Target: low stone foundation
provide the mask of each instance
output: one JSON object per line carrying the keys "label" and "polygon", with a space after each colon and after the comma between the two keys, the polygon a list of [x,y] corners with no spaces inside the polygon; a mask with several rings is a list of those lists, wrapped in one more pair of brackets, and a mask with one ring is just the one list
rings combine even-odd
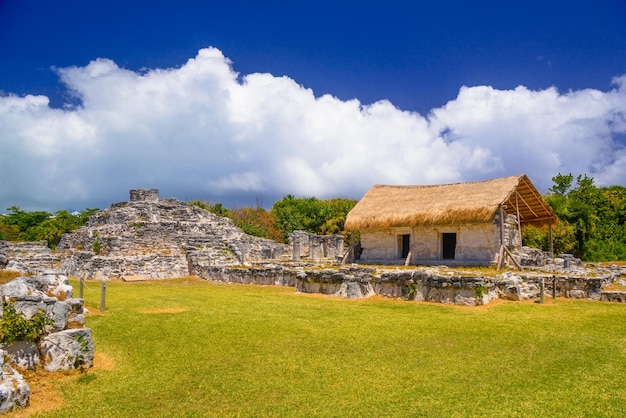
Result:
{"label": "low stone foundation", "polygon": [[626,303],[626,291],[602,291],[600,295],[600,301],[613,302]]}
{"label": "low stone foundation", "polygon": [[204,279],[213,281],[246,284],[265,285],[296,286],[296,279],[297,271],[285,269],[281,267],[253,267],[247,268],[220,266],[211,266],[205,267],[195,266],[194,270],[192,273]]}
{"label": "low stone foundation", "polygon": [[[555,297],[601,300],[609,300],[608,295],[601,299],[602,288],[612,284],[620,275],[619,271],[594,277],[532,274],[515,274],[508,272],[498,277],[489,277],[462,275],[451,269],[423,267],[410,270],[400,269],[394,271],[356,266],[341,268],[314,269],[309,266],[289,266],[273,265],[247,268],[237,267],[209,267],[197,268],[193,273],[204,279],[216,281],[249,284],[295,286],[297,291],[305,293],[317,293],[353,299],[364,298],[376,295],[392,298],[473,306],[487,304],[495,299],[520,300],[536,299],[540,296],[541,284],[543,280],[544,298]],[[610,300],[618,300],[620,296],[615,296]],[[626,301],[626,291],[622,300]]]}

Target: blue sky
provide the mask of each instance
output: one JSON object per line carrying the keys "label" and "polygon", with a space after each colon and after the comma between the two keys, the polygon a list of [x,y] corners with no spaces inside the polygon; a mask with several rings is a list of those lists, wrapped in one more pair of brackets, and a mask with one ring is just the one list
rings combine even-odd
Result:
{"label": "blue sky", "polygon": [[557,172],[589,173],[600,184],[626,184],[626,24],[626,1],[513,2],[356,2],[231,2],[227,4],[202,1],[161,2],[157,1],[60,2],[0,0],[0,208],[16,205],[29,209],[105,207],[113,201],[127,200],[128,188],[157,187],[165,197],[219,201],[231,206],[256,204],[260,195],[266,207],[284,194],[359,197],[374,183],[424,184],[479,180],[525,172],[544,193]]}

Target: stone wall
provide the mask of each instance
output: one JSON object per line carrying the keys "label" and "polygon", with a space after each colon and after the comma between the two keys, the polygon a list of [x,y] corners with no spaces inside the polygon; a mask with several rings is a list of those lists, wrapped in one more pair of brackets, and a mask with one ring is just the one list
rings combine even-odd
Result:
{"label": "stone wall", "polygon": [[485,304],[494,299],[498,299],[497,280],[492,278],[456,276],[452,277],[440,275],[428,270],[405,270],[377,273],[373,269],[353,268],[334,270],[308,270],[297,277],[296,289],[303,292],[330,294],[350,298],[358,298],[376,295],[420,301],[426,301],[466,305],[474,305]]}
{"label": "stone wall", "polygon": [[130,192],[130,201],[159,201],[159,189],[131,189]]}
{"label": "stone wall", "polygon": [[600,300],[602,301],[611,302],[626,303],[626,291],[602,291],[601,293]]}
{"label": "stone wall", "polygon": [[[488,265],[495,262],[500,248],[500,238],[499,223],[495,220],[490,222],[449,225],[422,226],[408,227],[394,227],[376,231],[361,231],[361,245],[363,249],[361,260],[366,262],[381,263],[392,261],[405,261],[401,256],[402,241],[401,236],[410,234],[411,264],[473,264]],[[508,214],[505,221],[504,236],[504,244],[508,246],[519,246],[521,241],[517,225],[517,217]],[[442,248],[442,237],[443,233],[456,233],[455,255],[453,260],[443,259]]]}
{"label": "stone wall", "polygon": [[293,261],[299,261],[305,259],[309,259],[317,262],[324,261],[336,261],[344,255],[344,247],[343,236],[338,234],[332,235],[321,235],[311,234],[304,231],[293,231],[289,236],[289,242],[291,249]]}
{"label": "stone wall", "polygon": [[0,241],[0,269],[5,269],[32,274],[44,269],[59,268],[61,260],[60,256],[49,249],[46,241],[30,242],[14,242]]}
{"label": "stone wall", "polygon": [[[519,274],[506,272],[496,277],[466,275],[444,267],[423,267],[412,269],[382,270],[354,265],[348,268],[337,268],[315,269],[310,266],[286,266],[274,265],[247,268],[231,267],[207,267],[193,272],[201,278],[216,281],[250,284],[295,286],[297,291],[308,293],[318,293],[347,298],[361,298],[376,295],[392,298],[466,305],[475,305],[486,304],[495,299],[522,300],[537,299],[540,295],[541,282],[544,282],[544,298],[558,297],[599,300],[604,293],[602,289],[614,283],[622,273],[620,269],[608,270],[572,271],[568,274],[551,274],[547,272],[543,274],[535,272]],[[607,295],[603,298],[621,299],[623,295]]]}
{"label": "stone wall", "polygon": [[221,282],[262,285],[275,285],[296,287],[296,278],[300,273],[295,270],[286,269],[279,266],[273,266],[265,267],[261,266],[245,268],[229,267],[225,266],[217,267],[196,267],[192,273],[204,279]]}
{"label": "stone wall", "polygon": [[360,261],[390,260],[400,259],[398,252],[397,234],[403,234],[410,233],[410,228],[400,229],[390,229],[373,231],[361,231],[361,244],[362,252],[360,257]]}

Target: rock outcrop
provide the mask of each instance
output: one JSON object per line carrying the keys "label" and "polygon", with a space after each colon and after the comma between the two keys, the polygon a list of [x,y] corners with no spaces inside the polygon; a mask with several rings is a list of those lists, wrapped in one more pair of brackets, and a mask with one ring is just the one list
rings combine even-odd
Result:
{"label": "rock outcrop", "polygon": [[[0,412],[27,406],[30,395],[30,388],[16,368],[32,370],[41,366],[48,371],[54,371],[93,367],[94,347],[91,329],[83,327],[84,317],[83,300],[72,297],[73,290],[66,276],[56,271],[48,270],[39,275],[19,277],[6,284],[0,286],[0,295],[4,301],[10,301],[10,304],[3,304],[0,312],[6,321],[10,306],[13,317],[28,319],[42,313],[49,319],[50,325],[44,323],[43,333],[38,345],[36,341],[13,341],[0,344]],[[5,361],[5,357],[10,360],[10,364]]]}
{"label": "rock outcrop", "polygon": [[[11,301],[15,308],[15,312],[29,319],[42,310],[53,324],[47,327],[47,334],[43,338],[39,347],[35,343],[22,341],[6,344],[2,347],[15,366],[25,369],[34,369],[43,363],[44,368],[50,371],[65,370],[78,367],[70,367],[58,358],[69,359],[81,358],[79,367],[87,368],[92,366],[94,349],[90,330],[84,327],[84,316],[83,299],[73,298],[73,289],[67,277],[59,272],[49,270],[40,275],[19,277],[6,284],[0,286],[0,295],[3,299]],[[75,338],[71,342],[64,337],[69,335]],[[55,346],[54,350],[46,348],[50,344]],[[75,360],[72,364],[76,366]]]}
{"label": "rock outcrop", "polygon": [[29,386],[25,381],[22,375],[14,370],[10,364],[6,363],[4,359],[5,355],[5,351],[0,349],[0,413],[13,410],[17,408],[23,408],[27,406],[30,398],[31,391]]}
{"label": "rock outcrop", "polygon": [[130,190],[130,202],[114,203],[109,208],[91,216],[87,225],[69,234],[63,236],[57,248],[61,261],[61,268],[66,274],[89,279],[119,278],[125,276],[142,276],[155,279],[185,276],[203,271],[206,267],[219,266],[246,265],[249,261],[273,260],[288,256],[289,247],[276,242],[247,235],[229,219],[218,216],[203,209],[172,198],[159,199],[157,189],[145,190]]}

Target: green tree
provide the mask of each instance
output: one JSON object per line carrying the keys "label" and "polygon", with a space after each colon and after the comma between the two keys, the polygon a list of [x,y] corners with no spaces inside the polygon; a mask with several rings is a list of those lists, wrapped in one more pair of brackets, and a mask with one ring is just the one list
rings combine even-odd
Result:
{"label": "green tree", "polygon": [[46,240],[50,248],[55,248],[63,234],[78,228],[83,225],[88,221],[90,215],[95,213],[100,209],[88,208],[81,212],[73,214],[66,210],[59,210],[53,215],[47,212],[39,211],[31,212],[21,211],[18,206],[13,206],[7,209],[10,213],[0,217],[0,239],[15,241],[33,241]]}
{"label": "green tree", "polygon": [[346,215],[352,208],[356,204],[355,200],[340,198],[336,198],[325,200],[319,200],[315,197],[301,198],[296,198],[290,194],[284,197],[280,200],[274,203],[272,210],[276,218],[276,222],[277,228],[280,232],[283,240],[287,242],[289,234],[296,230],[302,230],[310,233],[321,234],[330,234],[337,233],[342,231]]}
{"label": "green tree", "polygon": [[201,208],[215,214],[216,215],[224,217],[230,217],[231,215],[230,210],[222,205],[221,203],[217,203],[213,205],[208,201],[195,200],[188,203]]}
{"label": "green tree", "polygon": [[246,233],[255,236],[280,241],[281,237],[280,233],[276,228],[276,221],[273,213],[260,207],[245,207],[241,208],[237,208],[230,211],[230,216],[234,223]]}
{"label": "green tree", "polygon": [[[598,187],[594,184],[594,179],[586,175],[577,175],[575,186],[573,182],[574,178],[571,174],[565,175],[560,174],[552,178],[554,184],[545,197],[557,216],[558,222],[553,232],[554,240],[554,248],[556,253],[572,253],[583,260],[594,261],[626,259],[626,188],[622,186]],[[525,243],[547,250],[549,231],[545,228],[540,230],[528,227],[523,230],[523,238]]]}

